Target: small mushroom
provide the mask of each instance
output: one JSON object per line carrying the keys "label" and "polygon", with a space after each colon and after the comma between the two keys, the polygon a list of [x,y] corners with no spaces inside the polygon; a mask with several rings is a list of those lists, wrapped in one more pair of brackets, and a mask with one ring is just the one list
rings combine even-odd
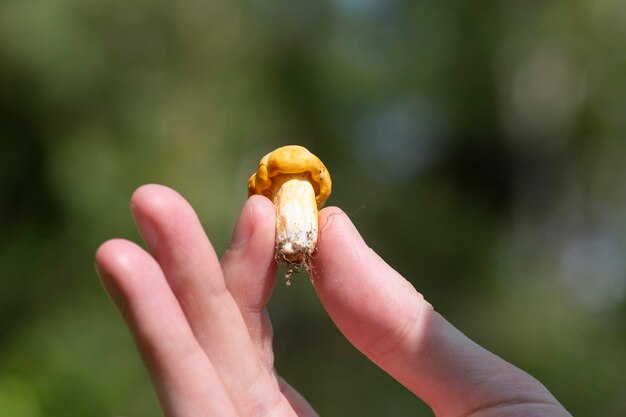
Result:
{"label": "small mushroom", "polygon": [[326,168],[320,159],[301,146],[289,145],[277,149],[267,154],[261,159],[257,172],[252,175],[248,182],[249,196],[255,194],[263,195],[273,201],[276,208],[276,260],[285,266],[285,277],[287,285],[290,285],[291,276],[303,268],[309,270],[310,258],[316,247],[318,236],[318,211],[331,193],[331,178]]}

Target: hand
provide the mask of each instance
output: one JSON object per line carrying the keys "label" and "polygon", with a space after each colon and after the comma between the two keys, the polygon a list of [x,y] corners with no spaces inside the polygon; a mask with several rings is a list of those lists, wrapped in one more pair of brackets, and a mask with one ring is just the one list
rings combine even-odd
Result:
{"label": "hand", "polygon": [[[129,241],[116,239],[105,242],[97,251],[96,262],[100,277],[133,334],[167,416],[247,417],[266,416],[317,416],[311,406],[275,372],[273,364],[272,327],[265,307],[275,283],[274,238],[274,206],[268,199],[255,195],[247,201],[237,222],[231,243],[220,263],[192,208],[179,194],[163,186],[149,185],[138,188],[131,200],[132,214],[150,252]],[[330,207],[319,212],[322,235],[313,267],[315,288],[323,305],[346,338],[368,357],[428,404],[438,417],[547,416],[570,415],[538,381],[472,342],[436,313],[412,285],[386,264],[364,242],[348,218],[340,209]]]}

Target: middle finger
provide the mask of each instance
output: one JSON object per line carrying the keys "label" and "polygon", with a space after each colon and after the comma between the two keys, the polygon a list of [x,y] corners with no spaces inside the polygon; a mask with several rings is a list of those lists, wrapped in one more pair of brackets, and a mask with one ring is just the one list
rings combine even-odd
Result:
{"label": "middle finger", "polygon": [[295,416],[294,412],[280,392],[274,379],[261,365],[238,307],[225,285],[218,259],[212,246],[205,234],[199,220],[190,205],[176,192],[166,187],[157,185],[148,185],[140,188],[134,193],[130,203],[138,227],[153,255],[160,265],[189,322],[196,337],[217,370],[235,406],[242,417],[256,415]]}

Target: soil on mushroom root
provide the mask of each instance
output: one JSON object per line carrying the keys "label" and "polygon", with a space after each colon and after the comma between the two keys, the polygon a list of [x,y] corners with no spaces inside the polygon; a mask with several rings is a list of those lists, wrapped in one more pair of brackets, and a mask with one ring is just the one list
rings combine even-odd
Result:
{"label": "soil on mushroom root", "polygon": [[276,249],[275,256],[276,262],[284,268],[284,274],[285,284],[290,287],[293,275],[305,270],[312,280],[314,269],[311,261],[314,257],[314,253],[300,253],[295,257],[292,255],[287,255]]}

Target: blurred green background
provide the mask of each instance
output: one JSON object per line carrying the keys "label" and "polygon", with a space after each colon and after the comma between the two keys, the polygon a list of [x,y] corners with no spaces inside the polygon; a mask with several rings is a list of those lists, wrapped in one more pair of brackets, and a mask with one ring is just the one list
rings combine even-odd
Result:
{"label": "blurred green background", "polygon": [[[114,0],[2,0],[0,10],[0,415],[9,417],[64,416],[160,416],[156,398],[122,321],[100,286],[93,269],[93,254],[100,242],[113,236],[139,240],[127,209],[131,192],[142,183],[157,182],[176,188],[194,205],[218,252],[223,252],[246,193],[246,182],[261,156],[277,145],[302,144],[321,157],[333,175],[334,189],[329,203],[346,209],[370,245],[415,285],[441,313],[474,340],[539,378],[574,415],[625,416],[626,408],[626,1],[612,0],[495,1],[357,0],[288,1]],[[421,402],[370,363],[344,340],[321,308],[305,276],[298,276],[290,289],[279,283],[270,306],[276,334],[277,368],[325,416],[432,416]]]}

